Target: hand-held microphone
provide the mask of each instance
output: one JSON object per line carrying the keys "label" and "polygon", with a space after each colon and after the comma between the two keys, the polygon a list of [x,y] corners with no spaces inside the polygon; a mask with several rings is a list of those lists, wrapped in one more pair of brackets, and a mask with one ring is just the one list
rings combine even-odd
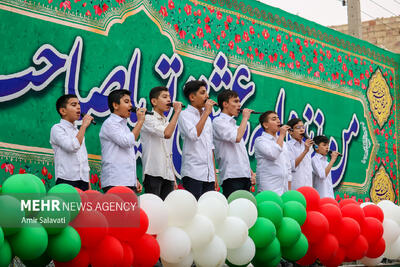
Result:
{"label": "hand-held microphone", "polygon": [[[328,154],[330,157],[333,151],[331,150],[330,151],[329,149]],[[337,154],[339,155],[337,156],[342,157],[342,154],[340,153]]]}
{"label": "hand-held microphone", "polygon": [[[145,113],[147,115],[153,115],[154,113],[154,112],[146,110]],[[130,109],[131,112],[136,113],[137,111],[138,110],[134,107]]]}
{"label": "hand-held microphone", "polygon": [[[173,107],[174,102],[170,102],[172,103],[168,103],[167,106],[172,107]],[[183,104],[182,103],[182,108],[183,108],[187,107]]]}
{"label": "hand-held microphone", "polygon": [[[96,123],[94,119],[91,121],[91,124],[96,125]],[[86,114],[82,113],[81,112],[81,116],[82,120],[83,118]]]}
{"label": "hand-held microphone", "polygon": [[[262,114],[263,112],[252,111],[251,114]],[[240,110],[239,108],[240,112],[244,112],[243,111],[242,107]]]}

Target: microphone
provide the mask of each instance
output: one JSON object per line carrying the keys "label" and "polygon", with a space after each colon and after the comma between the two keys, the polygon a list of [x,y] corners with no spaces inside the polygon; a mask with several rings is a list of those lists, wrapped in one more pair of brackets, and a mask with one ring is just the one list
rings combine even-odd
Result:
{"label": "microphone", "polygon": [[[331,150],[330,151],[329,149],[328,154],[330,157],[333,151]],[[342,154],[340,153],[337,155],[340,157],[342,157]]]}
{"label": "microphone", "polygon": [[[264,112],[260,112],[252,111],[251,114],[261,114]],[[243,112],[243,109],[242,108],[238,109],[241,111],[239,112]]]}
{"label": "microphone", "polygon": [[[91,124],[96,125],[97,124],[94,119],[91,121]],[[83,120],[83,117],[87,114],[81,113],[81,116]]]}
{"label": "microphone", "polygon": [[[175,102],[170,102],[172,103],[168,103],[167,106],[172,107],[173,107],[173,103]],[[182,106],[182,108],[185,108],[186,107],[183,103]]]}
{"label": "microphone", "polygon": [[[154,112],[146,110],[145,113],[147,115],[153,115],[154,113]],[[133,108],[128,111],[130,111],[134,113],[136,113],[136,109],[134,106]]]}
{"label": "microphone", "polygon": [[307,132],[305,132],[301,134],[304,138],[309,139],[310,139],[306,133]]}

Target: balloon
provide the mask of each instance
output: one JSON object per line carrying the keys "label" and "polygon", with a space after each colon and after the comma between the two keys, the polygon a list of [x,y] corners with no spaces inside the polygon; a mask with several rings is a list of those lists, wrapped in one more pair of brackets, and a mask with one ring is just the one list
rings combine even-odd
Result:
{"label": "balloon", "polygon": [[71,225],[78,233],[80,237],[82,247],[89,248],[95,247],[102,241],[109,231],[108,227],[108,223],[104,215],[98,211],[94,210],[88,211],[90,210],[85,210],[78,215],[71,223]]}
{"label": "balloon", "polygon": [[137,218],[136,212],[129,212],[125,215],[126,219],[126,220],[135,221],[139,220],[139,225],[136,227],[113,227],[109,228],[109,234],[117,238],[118,240],[127,242],[131,242],[138,239],[143,236],[146,232],[148,228],[149,223],[148,218],[145,212],[141,209],[140,208],[139,219],[138,217]]}
{"label": "balloon", "polygon": [[288,190],[290,191],[286,191],[281,197],[284,204],[285,203],[289,201],[294,201],[298,202],[304,206],[305,209],[306,207],[306,200],[304,196],[298,191],[294,190]]}
{"label": "balloon", "polygon": [[121,266],[122,267],[131,267],[133,263],[134,259],[134,256],[132,248],[126,243],[122,242],[124,243],[121,243],[123,248],[123,260]]}
{"label": "balloon", "polygon": [[88,251],[83,248],[82,248],[79,253],[75,258],[68,262],[60,262],[54,261],[56,267],[88,267],[88,266],[90,263],[90,256]]}
{"label": "balloon", "polygon": [[25,216],[25,212],[21,210],[19,200],[11,196],[5,195],[0,195],[0,214],[7,214],[7,216],[0,216],[0,225],[3,229],[4,235],[9,236],[16,233],[21,229],[22,225],[22,220]]}
{"label": "balloon", "polygon": [[[371,205],[376,205],[372,202],[364,202],[360,204],[360,207],[363,208],[366,206]],[[364,258],[366,258],[365,256]]]}
{"label": "balloon", "polygon": [[349,217],[354,219],[358,222],[360,226],[364,223],[365,216],[362,208],[357,204],[351,204],[351,203],[346,205],[341,208],[342,216],[345,217]]}
{"label": "balloon", "polygon": [[0,247],[3,245],[4,241],[4,233],[1,227],[0,228]]}
{"label": "balloon", "polygon": [[[247,199],[251,201],[256,207],[257,205],[257,201],[253,194],[248,191],[244,190],[238,190],[234,192],[228,197],[228,203],[230,203],[235,200],[241,198]],[[212,192],[211,190],[210,192]]]}
{"label": "balloon", "polygon": [[346,247],[346,257],[352,260],[358,260],[364,257],[366,254],[368,250],[368,243],[364,236],[363,235],[359,235],[352,244]]}
{"label": "balloon", "polygon": [[58,197],[64,200],[67,205],[69,205],[70,217],[72,221],[78,214],[80,210],[78,207],[81,202],[81,198],[79,194],[74,187],[68,184],[59,184],[54,186],[48,191],[48,195]]}
{"label": "balloon", "polygon": [[[371,244],[369,244],[369,248],[366,254],[366,257],[373,258],[377,258],[383,255],[385,251],[386,247],[386,244],[384,239],[382,238],[375,243]],[[400,257],[400,253],[398,250],[397,252],[397,254],[398,252]]]}
{"label": "balloon", "polygon": [[266,246],[271,243],[274,239],[276,235],[276,230],[274,224],[269,220],[265,218],[261,217],[257,218],[256,222],[253,227],[249,229],[249,237],[254,241],[256,248],[262,248]]}
{"label": "balloon", "polygon": [[[137,203],[137,197],[134,191],[131,189],[125,186],[117,186],[113,187],[107,191],[106,195],[108,194],[112,194],[116,195],[124,201],[124,202]],[[142,209],[142,206],[141,207]]]}
{"label": "balloon", "polygon": [[342,218],[342,214],[340,209],[338,205],[337,206],[329,203],[328,204],[320,205],[320,213],[325,216],[329,223],[329,231],[330,233],[334,233],[340,226]]}
{"label": "balloon", "polygon": [[240,198],[230,202],[228,210],[228,216],[232,216],[237,217],[243,220],[246,224],[248,228],[251,228],[254,224],[257,218],[257,207],[250,200],[242,198]]}
{"label": "balloon", "polygon": [[270,260],[266,261],[259,261],[257,258],[253,259],[252,264],[256,267],[277,267],[280,262],[282,257],[280,251],[278,255],[278,256]]}
{"label": "balloon", "polygon": [[215,228],[214,225],[208,217],[202,215],[196,214],[192,221],[185,227],[183,229],[188,235],[191,241],[191,248],[196,249],[204,247],[209,244],[212,240],[214,236],[215,232]]}
{"label": "balloon", "polygon": [[335,267],[340,266],[345,259],[346,254],[345,250],[341,247],[340,246],[335,256],[329,260],[327,260],[329,261],[321,260],[321,264],[322,264],[327,267]]}
{"label": "balloon", "polygon": [[198,201],[199,202],[200,202],[204,199],[209,198],[216,198],[222,202],[226,204],[227,207],[228,203],[228,202],[226,198],[222,193],[215,191],[208,191],[202,195],[201,196]]}
{"label": "balloon", "polygon": [[8,241],[6,240],[4,240],[4,242],[0,248],[0,267],[8,267],[11,262],[12,258],[12,253],[10,245]]}
{"label": "balloon", "polygon": [[59,210],[55,209],[42,209],[36,216],[41,223],[45,228],[48,234],[51,235],[57,234],[61,232],[68,225],[70,221],[70,213],[66,207],[64,202],[61,198],[54,196],[50,196],[43,197],[43,201],[49,201],[47,202],[57,201],[59,204]]}
{"label": "balloon", "polygon": [[350,198],[348,199],[344,199],[339,202],[339,207],[341,208],[346,205],[351,204],[357,204],[357,203],[354,199]]}
{"label": "balloon", "polygon": [[46,190],[40,178],[32,174],[16,174],[7,178],[2,185],[2,194],[11,194],[15,197],[19,199],[39,199],[41,195],[45,194]]}
{"label": "balloon", "polygon": [[314,263],[317,259],[317,257],[314,252],[310,245],[308,246],[308,250],[304,257],[303,256],[300,260],[296,261],[296,263],[301,265],[304,266],[310,265]]}
{"label": "balloon", "polygon": [[166,206],[160,197],[154,194],[147,193],[140,196],[139,201],[140,199],[140,206],[148,217],[149,223],[148,229],[146,233],[151,234],[158,234],[165,230],[168,226],[168,215]]}
{"label": "balloon", "polygon": [[277,235],[276,235],[280,242],[282,248],[283,247],[290,247],[294,245],[298,240],[300,236],[301,232],[301,229],[299,224],[293,219],[288,217],[284,217],[282,220],[280,228],[277,231]]}
{"label": "balloon", "polygon": [[271,260],[281,255],[281,251],[280,244],[279,240],[276,237],[270,244],[266,246],[261,248],[257,248],[255,257],[256,261],[261,262],[266,262]]}
{"label": "balloon", "polygon": [[257,206],[258,216],[261,217],[271,220],[274,224],[275,228],[279,228],[280,225],[283,217],[283,212],[280,206],[274,202],[272,201],[265,201],[263,202]]}
{"label": "balloon", "polygon": [[307,216],[306,220],[302,226],[301,228],[307,239],[310,244],[315,243],[319,241],[328,233],[329,227],[329,223],[325,216],[319,212],[315,211],[309,211],[308,213],[307,211]]}
{"label": "balloon", "polygon": [[197,212],[197,206],[198,208],[197,202],[194,196],[189,192],[185,190],[174,190],[167,196],[164,202],[167,208],[169,225],[174,226],[180,226],[182,227],[188,224],[193,218]]}
{"label": "balloon", "polygon": [[216,228],[217,228],[223,223],[227,216],[228,212],[228,206],[223,202],[216,198],[212,197],[209,197],[199,201],[198,206],[198,214],[208,217],[213,223],[215,227]]}
{"label": "balloon", "polygon": [[382,223],[377,219],[373,217],[367,217],[364,222],[361,226],[361,233],[367,240],[369,244],[371,244],[375,243],[380,239],[382,238],[384,229]]}
{"label": "balloon", "polygon": [[375,258],[373,258],[365,257],[360,260],[361,263],[367,266],[378,266],[382,261],[384,257],[383,254],[382,256]]}
{"label": "balloon", "polygon": [[387,219],[391,219],[400,224],[400,207],[399,207],[392,202],[388,201],[382,201],[378,203],[378,205],[382,210],[384,214],[384,218]]}
{"label": "balloon", "polygon": [[9,240],[13,253],[14,254],[23,260],[32,260],[42,255],[45,251],[47,247],[48,243],[48,238],[47,233],[43,226],[38,223],[33,222],[25,225],[19,232],[14,235],[10,236],[8,240]]}
{"label": "balloon", "polygon": [[227,252],[227,260],[231,263],[235,265],[245,265],[247,266],[254,257],[256,252],[255,244],[254,244],[253,240],[249,237],[248,236],[246,240],[244,243],[241,247],[234,249],[228,249]]}
{"label": "balloon", "polygon": [[[152,235],[145,234],[137,240],[130,243],[132,247],[134,256],[134,262],[133,266],[136,267],[154,266],[157,262],[160,256],[160,248],[157,241]],[[171,192],[167,197],[167,199],[170,194],[171,196]]]}
{"label": "balloon", "polygon": [[272,191],[263,191],[259,193],[255,197],[257,201],[257,206],[264,202],[265,201],[270,201],[274,202],[280,206],[280,208],[283,208],[283,202],[280,196],[276,193]]}
{"label": "balloon", "polygon": [[340,228],[339,228],[336,236],[338,239],[340,245],[347,246],[352,245],[361,233],[360,227],[357,221],[353,219],[348,217],[344,217],[343,219],[342,217],[342,222]]}
{"label": "balloon", "polygon": [[308,248],[308,242],[306,238],[302,233],[296,243],[290,247],[286,247],[282,248],[282,257],[290,261],[296,261],[300,259],[306,255]]}
{"label": "balloon", "polygon": [[339,248],[339,243],[336,237],[332,234],[328,233],[324,237],[315,247],[315,253],[320,260],[328,260],[335,256]]}
{"label": "balloon", "polygon": [[301,226],[305,222],[307,214],[306,212],[306,208],[299,202],[295,201],[288,201],[284,203],[283,210],[283,216],[285,217],[289,217],[297,221],[297,223]]}
{"label": "balloon", "polygon": [[399,237],[392,243],[386,243],[386,249],[384,253],[384,257],[390,259],[395,260],[399,258],[400,256],[400,237]]}
{"label": "balloon", "polygon": [[375,205],[366,205],[368,206],[364,206],[363,209],[366,218],[367,217],[373,217],[377,219],[381,222],[385,221],[384,220],[384,214],[382,210],[379,206]]}
{"label": "balloon", "polygon": [[27,267],[28,267],[47,266],[52,260],[53,259],[49,257],[46,252],[39,257],[35,259],[31,260],[23,260],[24,265]]}
{"label": "balloon", "polygon": [[47,252],[50,257],[55,260],[61,262],[67,262],[71,260],[77,256],[81,248],[81,241],[78,233],[75,229],[70,226],[65,227],[59,234],[49,237]]}
{"label": "balloon", "polygon": [[106,267],[121,266],[123,262],[123,256],[124,251],[121,242],[114,237],[109,235],[107,235],[100,243],[95,249],[90,250],[90,262],[93,267]]}
{"label": "balloon", "polygon": [[244,221],[239,218],[228,216],[225,220],[216,230],[216,234],[223,240],[228,250],[229,249],[235,249],[240,247],[246,242],[248,235],[248,230],[247,226]]}
{"label": "balloon", "polygon": [[305,186],[298,189],[296,190],[298,191],[305,197],[306,201],[306,210],[308,211],[317,210],[319,209],[319,205],[320,197],[318,191],[311,187],[307,187]]}
{"label": "balloon", "polygon": [[181,261],[189,255],[191,248],[191,244],[189,236],[181,229],[176,227],[169,227],[157,236],[157,241],[160,247],[160,257],[164,260],[170,263],[177,263]]}
{"label": "balloon", "polygon": [[221,266],[225,261],[227,254],[227,250],[225,245],[222,239],[217,236],[214,236],[213,240],[204,248],[196,250],[193,251],[194,261],[197,267],[198,266]]}
{"label": "balloon", "polygon": [[390,219],[385,219],[383,222],[383,229],[384,227],[383,237],[386,243],[386,244],[390,244],[394,242],[399,237],[400,233],[400,228],[398,224],[394,221]]}
{"label": "balloon", "polygon": [[164,261],[166,260],[161,259],[162,265],[164,267],[191,267],[193,263],[193,254],[191,253],[189,253],[181,262],[177,263],[171,263]]}
{"label": "balloon", "polygon": [[320,207],[325,204],[332,204],[338,207],[339,207],[339,203],[334,199],[329,197],[323,197],[325,198],[321,198],[320,201]]}

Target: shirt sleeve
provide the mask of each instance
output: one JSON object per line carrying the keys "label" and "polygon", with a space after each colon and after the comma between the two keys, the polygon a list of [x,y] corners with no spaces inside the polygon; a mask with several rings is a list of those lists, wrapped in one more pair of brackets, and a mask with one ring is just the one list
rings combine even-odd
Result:
{"label": "shirt sleeve", "polygon": [[233,142],[231,143],[236,143],[237,131],[236,127],[235,127],[228,122],[228,121],[220,119],[214,119],[213,124],[212,122],[213,129],[213,133],[215,138],[223,141]]}
{"label": "shirt sleeve", "polygon": [[53,145],[61,147],[64,150],[70,153],[72,153],[77,152],[80,148],[81,145],[76,137],[77,136],[70,136],[66,131],[66,130],[61,127],[57,125],[56,125],[52,127],[50,135],[50,143]]}
{"label": "shirt sleeve", "polygon": [[268,142],[264,140],[260,140],[258,138],[255,144],[255,151],[260,155],[264,157],[269,160],[276,160],[280,155],[282,151],[282,148],[275,142]]}
{"label": "shirt sleeve", "polygon": [[105,136],[110,140],[116,144],[121,147],[133,147],[135,144],[135,137],[133,133],[134,132],[128,131],[130,132],[124,131],[123,127],[127,127],[120,124],[120,123],[111,122],[109,123],[104,123],[103,126],[104,127],[103,132],[104,136]]}
{"label": "shirt sleeve", "polygon": [[292,173],[294,168],[293,167],[295,166],[292,166],[292,161],[290,157],[290,152],[289,152],[287,144],[285,146],[285,155],[286,161],[285,161],[286,163],[285,168],[287,169],[288,177],[288,181],[291,182],[292,180]]}
{"label": "shirt sleeve", "polygon": [[300,164],[296,167],[295,164],[296,158],[294,150],[292,146],[293,145],[287,144],[287,153],[289,158],[287,159],[290,161],[291,167],[291,172],[296,172]]}
{"label": "shirt sleeve", "polygon": [[312,166],[314,175],[318,177],[320,179],[325,179],[328,177],[325,174],[325,168],[320,160],[316,159],[315,156],[312,159]]}
{"label": "shirt sleeve", "polygon": [[164,138],[165,138],[165,133],[164,133],[166,126],[161,123],[160,122],[155,116],[151,115],[147,115],[143,124],[141,132],[142,131],[144,131],[157,136],[157,137]]}
{"label": "shirt sleeve", "polygon": [[190,114],[186,112],[182,112],[179,117],[178,122],[178,127],[181,134],[183,136],[193,141],[195,141],[199,140],[199,136],[197,136],[196,122],[191,118]]}

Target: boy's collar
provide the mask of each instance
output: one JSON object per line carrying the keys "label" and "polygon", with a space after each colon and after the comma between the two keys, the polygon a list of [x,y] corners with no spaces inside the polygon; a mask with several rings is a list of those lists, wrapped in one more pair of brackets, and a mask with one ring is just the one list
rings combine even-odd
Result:
{"label": "boy's collar", "polygon": [[70,126],[75,127],[75,123],[71,123],[71,122],[62,118],[60,121],[60,123]]}

